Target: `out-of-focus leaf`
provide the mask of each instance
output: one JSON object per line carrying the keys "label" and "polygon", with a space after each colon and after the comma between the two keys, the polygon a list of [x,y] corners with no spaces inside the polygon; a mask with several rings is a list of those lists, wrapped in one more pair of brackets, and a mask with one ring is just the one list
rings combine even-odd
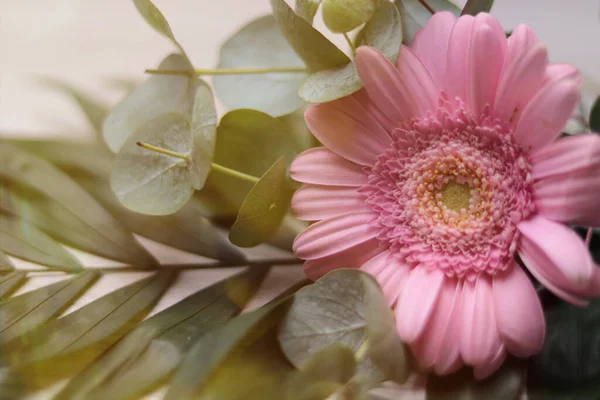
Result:
{"label": "out-of-focus leaf", "polygon": [[592,300],[587,308],[582,308],[560,301],[545,309],[546,325],[546,337],[543,349],[540,353],[531,358],[527,372],[528,381],[527,388],[528,397],[533,400],[576,399],[588,400],[597,399],[600,392],[600,352],[597,347],[600,340],[600,300]]}
{"label": "out-of-focus leaf", "polygon": [[481,399],[490,400],[517,400],[523,389],[525,381],[525,372],[522,364],[516,361],[509,361],[503,365],[500,370],[488,378],[478,381],[473,378],[472,371],[464,369],[451,375],[440,377],[433,374],[428,378],[426,400],[477,400]]}
{"label": "out-of-focus leaf", "polygon": [[[423,28],[432,14],[417,0],[396,0],[395,4],[400,13],[402,21],[403,39],[406,44],[410,44],[413,40],[414,36],[419,29]],[[462,10],[448,0],[428,0],[428,3],[436,12],[441,11],[450,11],[458,17]]]}
{"label": "out-of-focus leaf", "polygon": [[283,218],[283,221],[277,230],[266,242],[270,245],[286,251],[292,252],[293,248],[293,242],[296,236],[308,226],[307,222],[299,220],[289,213]]}
{"label": "out-of-focus leaf", "polygon": [[138,326],[113,348],[71,381],[58,397],[71,400],[82,399],[128,399],[140,394],[165,378],[177,367],[195,341],[206,333],[219,327],[241,311],[260,285],[268,272],[268,268],[253,268],[201,290],[150,318]]}
{"label": "out-of-focus leaf", "polygon": [[[376,0],[377,7],[371,17],[359,34],[358,45],[366,45],[371,46],[379,50],[392,62],[396,62],[402,41],[402,27],[399,12],[393,4],[386,0]],[[310,75],[302,84],[299,89],[299,96],[309,103],[318,103],[331,101],[351,94],[362,88],[362,83],[357,74],[354,63],[350,62],[343,65],[333,68],[318,71]]]}
{"label": "out-of-focus leaf", "polygon": [[348,32],[358,27],[370,19],[374,11],[376,4],[376,0],[323,0],[323,19],[327,28],[336,33],[343,33]]}
{"label": "out-of-focus leaf", "polygon": [[8,254],[18,258],[46,266],[69,271],[80,270],[82,266],[77,259],[73,256],[63,247],[33,225],[24,220],[0,214],[0,249]]}
{"label": "out-of-focus leaf", "polygon": [[589,124],[590,128],[593,132],[600,133],[600,95],[595,101],[592,107],[589,118]]}
{"label": "out-of-focus leaf", "polygon": [[[246,108],[258,110],[274,116],[279,116],[288,114],[300,108],[304,103],[297,92],[302,80],[306,77],[306,73],[266,73],[257,75],[220,75],[213,77],[213,84],[216,95],[227,106],[232,109]],[[296,54],[280,31],[272,15],[255,19],[228,39],[221,47],[218,68],[248,68],[305,67],[304,63]]]}
{"label": "out-of-focus leaf", "polygon": [[171,54],[159,64],[159,69],[189,71],[191,76],[169,75],[153,75],[112,109],[103,124],[103,135],[107,144],[112,151],[117,152],[129,137],[140,129],[144,124],[162,114],[169,113],[177,113],[182,114],[190,120],[197,88],[205,83],[194,77],[191,66],[184,56],[177,54]]}
{"label": "out-of-focus leaf", "polygon": [[287,179],[285,162],[281,157],[260,179],[250,191],[239,210],[237,218],[229,232],[229,238],[232,243],[241,247],[253,247],[269,239],[277,230],[287,212],[293,191]]}
{"label": "out-of-focus leaf", "polygon": [[18,367],[23,365],[46,360],[58,356],[62,356],[101,342],[106,346],[117,341],[125,333],[124,328],[131,324],[144,315],[170,285],[176,273],[172,271],[160,271],[149,277],[114,291],[88,304],[65,316],[47,323],[23,336],[22,343],[26,346],[22,349],[15,346],[11,351],[11,366]]}
{"label": "out-of-focus leaf", "polygon": [[[335,343],[346,346],[357,352],[365,346],[367,356],[358,366],[359,372],[371,376],[376,380],[393,379],[398,382],[404,382],[408,375],[408,362],[404,351],[393,335],[397,335],[394,321],[389,309],[380,299],[381,293],[374,282],[364,281],[372,278],[357,270],[342,269],[331,272],[315,283],[302,289],[294,296],[294,300],[279,329],[279,341],[284,352],[290,361],[297,366],[303,365],[311,355]],[[379,314],[366,316],[369,312]],[[371,325],[376,323],[380,326]]]}
{"label": "out-of-focus leaf", "polygon": [[22,271],[15,271],[7,274],[0,275],[0,300],[5,298],[17,288],[25,281],[26,277],[26,272]]}
{"label": "out-of-focus leaf", "polygon": [[204,81],[200,81],[195,94],[191,122],[192,148],[190,156],[191,160],[191,181],[194,188],[198,190],[202,189],[210,172],[216,144],[217,126],[218,122],[213,93],[209,87]]}
{"label": "out-of-focus leaf", "polygon": [[490,11],[493,5],[494,0],[467,0],[467,1],[462,11],[461,15],[472,15],[474,16],[481,12],[486,12],[486,13]]}
{"label": "out-of-focus leaf", "polygon": [[10,271],[14,270],[14,266],[10,260],[4,253],[5,252],[0,251],[0,272],[3,272]]}
{"label": "out-of-focus leaf", "polygon": [[67,279],[23,294],[19,296],[10,298],[0,303],[0,343],[9,341],[27,333],[57,315],[74,299],[90,286],[101,274],[96,271],[87,271],[71,279]]}
{"label": "out-of-focus leaf", "polygon": [[[276,344],[275,340],[266,341],[270,345],[266,348],[261,348],[261,343],[265,343],[265,336],[272,331],[280,320],[287,306],[288,301],[276,301],[254,311],[237,317],[224,326],[201,337],[193,346],[172,381],[164,400],[184,400],[195,398],[195,394],[202,393],[207,398],[213,398],[222,400],[239,399],[277,399],[276,395],[281,395],[280,386],[284,377],[292,368],[280,359],[274,359],[272,351]],[[232,385],[231,382],[244,382],[244,385]],[[225,379],[228,375],[237,379]],[[257,370],[266,375],[261,377]],[[270,364],[269,368],[263,367]]]}
{"label": "out-of-focus leaf", "polygon": [[281,31],[298,55],[304,62],[311,72],[334,68],[338,68],[346,64],[350,61],[348,57],[332,43],[319,32],[311,26],[311,24],[297,14],[286,4],[285,0],[270,0],[274,17]]}
{"label": "out-of-focus leaf", "polygon": [[107,240],[111,241],[122,250],[118,260],[135,265],[143,266],[156,266],[157,262],[134,238],[131,234],[90,195],[65,174],[47,161],[30,154],[11,144],[2,141],[0,145],[0,176],[20,185],[24,185],[44,195],[61,206],[100,234]]}
{"label": "out-of-focus leaf", "polygon": [[312,24],[315,16],[318,10],[319,5],[324,0],[295,0],[295,13],[307,21]]}
{"label": "out-of-focus leaf", "polygon": [[277,118],[281,121],[286,124],[295,137],[300,150],[304,151],[315,146],[315,140],[316,140],[308,128],[304,117],[305,107],[295,112]]}

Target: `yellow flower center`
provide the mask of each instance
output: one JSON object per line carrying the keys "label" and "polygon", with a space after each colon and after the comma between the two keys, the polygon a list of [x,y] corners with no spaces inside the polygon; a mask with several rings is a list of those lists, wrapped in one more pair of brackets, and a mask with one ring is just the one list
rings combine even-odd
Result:
{"label": "yellow flower center", "polygon": [[458,212],[462,209],[468,210],[471,198],[471,186],[465,183],[458,183],[452,179],[451,181],[447,182],[441,190],[441,202],[449,209]]}

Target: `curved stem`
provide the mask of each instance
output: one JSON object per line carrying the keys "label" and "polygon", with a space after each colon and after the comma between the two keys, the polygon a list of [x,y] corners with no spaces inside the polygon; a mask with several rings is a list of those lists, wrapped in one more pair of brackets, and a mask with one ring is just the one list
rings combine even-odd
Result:
{"label": "curved stem", "polygon": [[[208,69],[199,69],[195,70],[196,75],[229,75],[252,74],[281,73],[307,73],[308,69],[301,67],[274,67],[270,68],[230,68]],[[150,74],[173,75],[180,75],[187,76],[191,75],[190,71],[183,70],[155,69],[148,69],[144,71]]]}
{"label": "curved stem", "polygon": [[137,145],[148,150],[149,150],[162,154],[182,159],[190,163],[190,159],[188,155],[183,154],[162,148],[147,143],[141,142],[136,142]]}
{"label": "curved stem", "polygon": [[356,50],[356,48],[354,44],[350,38],[347,33],[343,33],[343,35],[345,39],[349,45],[351,49],[353,56],[355,56]]}
{"label": "curved stem", "polygon": [[229,168],[212,162],[211,167],[215,171],[217,171],[229,175],[236,178],[241,179],[254,184],[258,182],[260,178],[235,170]]}

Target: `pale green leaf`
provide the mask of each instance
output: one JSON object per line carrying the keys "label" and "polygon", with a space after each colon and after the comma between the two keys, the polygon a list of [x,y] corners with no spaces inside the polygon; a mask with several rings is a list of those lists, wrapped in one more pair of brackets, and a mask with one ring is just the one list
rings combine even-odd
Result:
{"label": "pale green leaf", "polygon": [[[192,111],[197,87],[203,85],[201,80],[186,76],[174,75],[154,75],[131,93],[127,97],[114,107],[104,121],[103,128],[103,135],[106,142],[112,151],[117,152],[129,137],[139,130],[144,124],[162,114],[169,113],[179,113],[191,120]],[[184,56],[177,54],[172,54],[160,63],[159,69],[188,71],[192,68]]]}
{"label": "pale green leaf", "polygon": [[25,271],[16,271],[10,272],[7,274],[0,274],[0,300],[6,298],[24,282],[27,276]]}
{"label": "pale green leaf", "polygon": [[298,55],[304,62],[311,72],[334,68],[338,68],[346,64],[350,61],[346,55],[314,28],[304,19],[298,15],[286,4],[285,0],[270,0],[274,17],[281,31]]}
{"label": "pale green leaf", "polygon": [[85,290],[101,275],[97,271],[86,271],[71,279],[67,279],[38,289],[27,292],[19,296],[10,298],[0,303],[0,341],[5,343],[29,332],[60,313],[70,302]]}
{"label": "pale green leaf", "polygon": [[217,115],[212,91],[204,81],[199,81],[196,91],[192,110],[191,125],[192,147],[190,154],[191,160],[191,165],[190,180],[194,188],[198,190],[202,189],[210,172],[216,144],[217,124]]}
{"label": "pale green leaf", "polygon": [[115,400],[135,397],[165,379],[180,363],[193,343],[208,332],[217,328],[239,313],[260,285],[269,270],[268,268],[254,268],[203,289],[164,310],[145,321],[128,334],[123,340],[80,374],[73,379],[59,395],[60,399],[110,399]]}
{"label": "pale green leaf", "polygon": [[0,249],[4,252],[18,258],[46,266],[69,271],[82,269],[82,266],[77,259],[68,252],[65,248],[31,224],[24,220],[0,214]]}
{"label": "pale green leaf", "polygon": [[10,271],[14,270],[14,266],[10,260],[4,253],[5,252],[0,251],[0,272],[3,272]]}
{"label": "pale green leaf", "polygon": [[[414,36],[419,29],[423,28],[431,16],[431,12],[424,7],[418,0],[396,0],[395,4],[401,14],[404,42],[409,44],[413,41]],[[437,12],[442,11],[450,11],[458,17],[462,10],[459,8],[449,0],[428,0],[428,4]]]}
{"label": "pale green leaf", "polygon": [[150,0],[133,0],[134,3],[138,11],[148,24],[159,33],[164,36],[174,41],[176,40],[170,26],[163,14],[154,5]]}
{"label": "pale green leaf", "polygon": [[[402,30],[400,16],[393,4],[386,0],[377,0],[377,6],[371,18],[365,25],[359,34],[358,46],[365,45],[373,47],[382,52],[390,61],[395,62],[399,53],[402,40]],[[299,89],[299,96],[309,103],[318,103],[331,101],[354,93],[362,88],[362,83],[357,74],[354,64],[350,62],[338,67],[319,71],[311,75],[304,81]]]}
{"label": "pale green leaf", "polygon": [[486,13],[490,12],[494,2],[494,0],[467,0],[467,1],[462,11],[461,15],[472,15],[474,16],[481,12],[485,12]]}
{"label": "pale green leaf", "polygon": [[325,24],[332,32],[339,33],[345,33],[357,28],[371,18],[376,6],[376,0],[324,0],[322,12]]}
{"label": "pale green leaf", "polygon": [[119,260],[143,267],[157,265],[156,260],[136,241],[132,235],[89,194],[64,173],[47,161],[23,151],[19,148],[3,141],[0,145],[0,175],[8,180],[20,185],[24,185],[44,195],[70,212],[73,216],[82,221],[121,249]]}
{"label": "pale green leaf", "polygon": [[308,227],[308,223],[304,221],[301,221],[289,213],[285,216],[277,231],[265,242],[273,246],[292,253],[293,249],[293,242],[298,234]]}
{"label": "pale green leaf", "polygon": [[294,112],[278,118],[281,121],[285,123],[293,134],[299,146],[299,150],[303,151],[316,146],[316,140],[308,128],[304,115],[306,108],[304,107]]}
{"label": "pale green leaf", "polygon": [[[306,77],[306,73],[264,73],[260,74],[220,75],[213,77],[213,85],[218,98],[227,106],[232,109],[247,108],[258,110],[274,116],[278,116],[288,114],[300,108],[304,103],[297,93],[298,88],[302,80]],[[304,63],[296,54],[279,29],[272,15],[256,19],[242,28],[227,40],[221,47],[218,68],[232,68],[236,69],[257,68],[282,68],[305,67]]]}
{"label": "pale green leaf", "polygon": [[254,186],[248,194],[240,208],[235,222],[229,231],[229,238],[232,243],[241,247],[252,247],[264,242],[272,236],[279,227],[288,209],[291,198],[293,192],[287,179],[285,162],[281,157],[260,179]]}
{"label": "pale green leaf", "polygon": [[318,10],[319,6],[323,0],[295,0],[295,10],[296,14],[307,20],[311,25]]}

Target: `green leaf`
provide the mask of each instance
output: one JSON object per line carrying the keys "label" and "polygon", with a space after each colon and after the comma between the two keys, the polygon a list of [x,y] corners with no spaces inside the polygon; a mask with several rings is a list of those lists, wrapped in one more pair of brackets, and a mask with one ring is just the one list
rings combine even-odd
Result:
{"label": "green leaf", "polygon": [[[297,92],[301,82],[306,77],[306,73],[266,73],[262,74],[216,75],[213,79],[213,87],[218,98],[230,109],[248,108],[257,110],[275,116],[286,115],[302,107],[304,103]],[[228,39],[221,47],[218,68],[270,68],[305,67],[304,63],[296,54],[280,31],[272,15],[256,19],[242,28]]]}
{"label": "green leaf", "polygon": [[236,220],[229,232],[229,238],[232,243],[241,247],[253,247],[269,239],[279,227],[288,209],[293,192],[287,179],[285,162],[281,157],[260,179],[250,191],[239,210]]}
{"label": "green leaf", "polygon": [[24,282],[27,276],[25,271],[15,271],[7,274],[0,274],[0,300],[6,298]]}
{"label": "green leaf", "polygon": [[[197,88],[205,85],[201,80],[187,76],[173,75],[153,75],[148,80],[138,87],[123,100],[113,108],[105,120],[103,126],[103,136],[108,146],[113,152],[117,152],[129,137],[139,130],[144,124],[162,114],[171,113],[184,114],[190,121]],[[191,73],[191,66],[184,56],[177,54],[171,54],[159,64],[159,69],[188,71]]]}
{"label": "green leaf", "polygon": [[600,353],[598,349],[598,343],[600,336],[600,300],[591,300],[589,307],[582,308],[557,300],[555,304],[548,306],[545,311],[546,323],[546,337],[542,351],[530,359],[528,371],[527,391],[529,398],[533,400],[574,399],[597,399],[600,391]]}
{"label": "green leaf", "polygon": [[0,249],[4,252],[18,258],[46,266],[69,271],[74,271],[82,269],[82,266],[77,259],[73,256],[63,247],[33,225],[24,220],[15,218],[0,214]]}
{"label": "green leaf", "polygon": [[376,0],[323,0],[323,19],[327,27],[334,33],[345,33],[357,28],[371,18],[376,6]]}
{"label": "green leaf", "polygon": [[221,326],[241,311],[263,281],[269,268],[254,268],[203,289],[164,310],[145,321],[133,330],[119,343],[71,381],[58,397],[62,399],[128,399],[143,393],[167,377],[180,363],[193,343],[208,332]]}
{"label": "green leaf", "polygon": [[10,260],[4,253],[5,252],[0,251],[0,273],[14,270],[14,266]]}
{"label": "green leaf", "polygon": [[131,234],[90,195],[65,174],[47,161],[30,154],[7,142],[1,142],[0,147],[0,176],[20,185],[24,185],[44,195],[70,212],[73,216],[82,221],[96,231],[103,237],[113,243],[121,249],[119,260],[135,265],[143,266],[156,266],[157,262],[134,238]]}
{"label": "green leaf", "polygon": [[218,120],[214,101],[214,97],[209,87],[204,81],[200,81],[195,94],[191,120],[192,147],[190,156],[191,158],[191,181],[194,188],[198,190],[202,189],[210,172],[216,144],[217,124]]}
{"label": "green leaf", "polygon": [[11,350],[11,366],[15,367],[47,360],[54,357],[69,354],[101,342],[102,346],[108,346],[116,341],[151,308],[170,285],[175,275],[173,271],[161,271],[149,277],[114,291],[56,320],[51,321],[22,337],[23,350],[15,345]]}
{"label": "green leaf", "polygon": [[319,6],[323,0],[295,0],[295,13],[307,21],[312,24],[315,16],[318,10]]}
{"label": "green leaf", "polygon": [[461,15],[472,15],[474,16],[481,12],[489,12],[493,6],[494,0],[467,0],[467,1],[462,11]]}
{"label": "green leaf", "polygon": [[[410,44],[412,41],[417,31],[425,26],[432,14],[417,0],[396,0],[395,4],[400,13],[402,21],[403,39],[405,43]],[[428,0],[428,3],[436,12],[441,11],[449,11],[458,17],[462,10],[448,0]]]}
{"label": "green leaf", "polygon": [[0,302],[0,343],[6,343],[22,335],[26,334],[60,313],[74,299],[89,287],[101,274],[96,271],[86,271],[71,279],[67,279],[23,294]]}
{"label": "green leaf", "polygon": [[340,67],[346,64],[350,61],[346,55],[314,28],[306,20],[299,16],[286,4],[285,0],[270,0],[271,6],[273,11],[273,15],[281,31],[298,55],[304,62],[311,72]]}
{"label": "green leaf", "polygon": [[391,379],[401,382],[405,381],[408,375],[408,363],[405,352],[396,336],[395,322],[389,308],[381,298],[383,295],[369,276],[357,270],[342,269],[331,272],[313,284],[302,289],[294,296],[294,300],[279,329],[279,341],[283,351],[294,366],[301,366],[315,353],[333,344],[345,345],[357,353],[366,347],[368,357],[358,365],[359,372],[380,381]]}
{"label": "green leaf", "polygon": [[[374,47],[383,53],[390,61],[396,62],[402,41],[402,27],[399,13],[392,3],[386,0],[377,0],[377,7],[371,18],[366,24],[359,34],[357,45],[365,45]],[[331,101],[351,94],[361,89],[362,85],[353,63],[349,62],[344,65],[334,68],[319,71],[312,74],[304,81],[299,89],[299,96],[309,103],[318,103]]]}
{"label": "green leaf", "polygon": [[521,362],[513,361],[508,361],[502,366],[500,370],[488,378],[478,381],[474,379],[471,370],[464,369],[451,375],[440,377],[433,374],[428,378],[426,400],[477,400],[481,399],[490,400],[514,400],[519,399],[525,383],[525,371]]}
{"label": "green leaf", "polygon": [[591,131],[595,132],[600,133],[600,95],[595,101],[591,109],[591,110],[589,118],[589,124]]}

